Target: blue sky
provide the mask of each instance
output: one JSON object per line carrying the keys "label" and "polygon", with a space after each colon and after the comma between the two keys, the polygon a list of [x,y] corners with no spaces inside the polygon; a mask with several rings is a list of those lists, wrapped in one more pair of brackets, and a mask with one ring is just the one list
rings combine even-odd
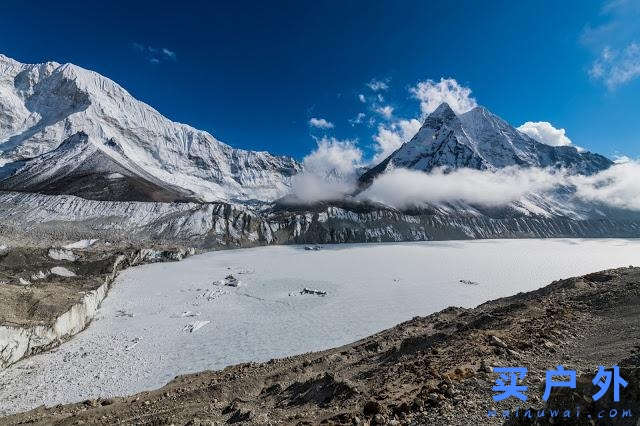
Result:
{"label": "blue sky", "polygon": [[624,1],[464,1],[340,2],[336,1],[228,2],[102,2],[89,6],[88,2],[61,2],[54,7],[47,3],[6,1],[0,5],[0,52],[23,62],[66,61],[94,70],[114,80],[170,118],[207,131],[234,146],[302,157],[316,146],[313,136],[355,140],[368,157],[374,154],[382,130],[401,135],[400,125],[425,113],[413,87],[451,90],[451,85],[438,85],[442,78],[456,79],[455,89],[517,126],[529,121],[548,121],[556,128],[564,128],[572,143],[609,156],[621,154],[640,158],[640,2]]}

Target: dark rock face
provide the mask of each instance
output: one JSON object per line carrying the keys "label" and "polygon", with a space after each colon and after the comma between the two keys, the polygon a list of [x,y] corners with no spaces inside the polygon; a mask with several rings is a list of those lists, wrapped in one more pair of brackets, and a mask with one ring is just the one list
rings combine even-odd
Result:
{"label": "dark rock face", "polygon": [[445,240],[455,239],[542,238],[577,237],[586,238],[609,237],[640,237],[640,220],[617,221],[604,219],[578,221],[565,218],[518,217],[495,219],[487,217],[451,216],[435,214],[406,214],[390,210],[375,210],[357,213],[337,208],[328,208],[326,212],[303,215],[299,214],[293,215],[281,214],[268,220],[277,220],[281,227],[281,232],[287,231],[283,237],[288,243],[304,244],[313,243],[351,243]]}

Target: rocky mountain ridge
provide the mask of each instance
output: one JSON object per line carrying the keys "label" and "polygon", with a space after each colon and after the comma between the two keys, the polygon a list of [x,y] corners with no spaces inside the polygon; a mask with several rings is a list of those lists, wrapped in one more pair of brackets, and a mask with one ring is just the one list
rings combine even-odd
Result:
{"label": "rocky mountain ridge", "polygon": [[454,169],[467,168],[482,170],[494,170],[509,166],[550,168],[564,168],[576,173],[590,175],[606,169],[613,165],[612,161],[601,155],[583,151],[571,146],[552,146],[541,143],[519,131],[502,119],[481,106],[459,115],[455,113],[447,103],[443,103],[425,119],[424,123],[416,135],[387,158],[362,176],[361,182],[367,184],[384,172],[392,168],[403,168],[428,172],[436,168]]}

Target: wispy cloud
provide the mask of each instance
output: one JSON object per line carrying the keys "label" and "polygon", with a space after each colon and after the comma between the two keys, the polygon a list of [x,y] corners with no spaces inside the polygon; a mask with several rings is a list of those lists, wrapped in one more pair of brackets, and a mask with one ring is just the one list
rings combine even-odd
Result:
{"label": "wispy cloud", "polygon": [[159,64],[163,62],[170,61],[177,61],[177,56],[175,52],[165,47],[161,48],[155,47],[148,45],[143,44],[136,42],[131,43],[131,49],[137,52],[148,61],[153,64]]}
{"label": "wispy cloud", "polygon": [[376,107],[375,111],[386,119],[391,119],[393,115],[394,108],[388,105],[384,106]]}
{"label": "wispy cloud", "polygon": [[358,98],[361,103],[366,103],[366,99],[364,95],[362,94],[358,94]]}
{"label": "wispy cloud", "polygon": [[162,51],[163,54],[167,57],[175,60],[176,59],[176,55],[175,52],[168,49],[167,48],[163,48]]}
{"label": "wispy cloud", "polygon": [[388,125],[379,125],[377,133],[373,137],[375,143],[374,147],[375,155],[372,161],[375,165],[382,161],[408,141],[417,133],[421,126],[421,122],[417,119],[400,119]]}
{"label": "wispy cloud", "polygon": [[389,86],[388,84],[390,80],[389,79],[381,80],[373,78],[367,85],[371,90],[375,92],[388,90]]}
{"label": "wispy cloud", "polygon": [[330,122],[323,118],[319,118],[313,117],[308,122],[309,126],[322,129],[329,129],[334,128],[334,124]]}
{"label": "wispy cloud", "polygon": [[364,120],[366,116],[366,114],[362,112],[360,112],[353,118],[348,120],[351,125],[353,126],[363,123]]}
{"label": "wispy cloud", "polygon": [[602,22],[595,25],[590,24],[586,26],[581,37],[583,44],[594,52],[594,58],[588,69],[588,74],[593,80],[602,82],[609,91],[613,91],[619,87],[640,77],[640,25],[640,3],[636,0],[611,0],[605,2],[601,12]]}
{"label": "wispy cloud", "polygon": [[589,70],[589,74],[593,79],[602,81],[611,92],[618,87],[635,79],[640,76],[640,45],[634,42],[620,50],[615,50],[609,47],[605,47],[602,51],[599,58],[596,59]]}

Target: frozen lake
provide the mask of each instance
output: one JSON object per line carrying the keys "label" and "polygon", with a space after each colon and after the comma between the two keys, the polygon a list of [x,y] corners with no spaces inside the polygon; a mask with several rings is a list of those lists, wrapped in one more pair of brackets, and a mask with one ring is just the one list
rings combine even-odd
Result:
{"label": "frozen lake", "polygon": [[[0,414],[25,410],[44,404],[51,405],[99,397],[129,394],[161,386],[179,374],[223,367],[245,361],[259,361],[346,344],[419,315],[423,316],[452,305],[472,307],[488,300],[538,288],[554,280],[614,267],[640,264],[640,240],[605,239],[601,240],[556,239],[552,240],[491,240],[394,244],[325,246],[319,251],[307,251],[301,246],[268,247],[208,253],[179,262],[140,266],[122,272],[89,328],[54,351],[24,360],[0,373]],[[230,274],[241,280],[238,287],[213,285]],[[326,296],[299,294],[304,287],[326,291]],[[478,285],[462,284],[460,280],[475,281]]]}

